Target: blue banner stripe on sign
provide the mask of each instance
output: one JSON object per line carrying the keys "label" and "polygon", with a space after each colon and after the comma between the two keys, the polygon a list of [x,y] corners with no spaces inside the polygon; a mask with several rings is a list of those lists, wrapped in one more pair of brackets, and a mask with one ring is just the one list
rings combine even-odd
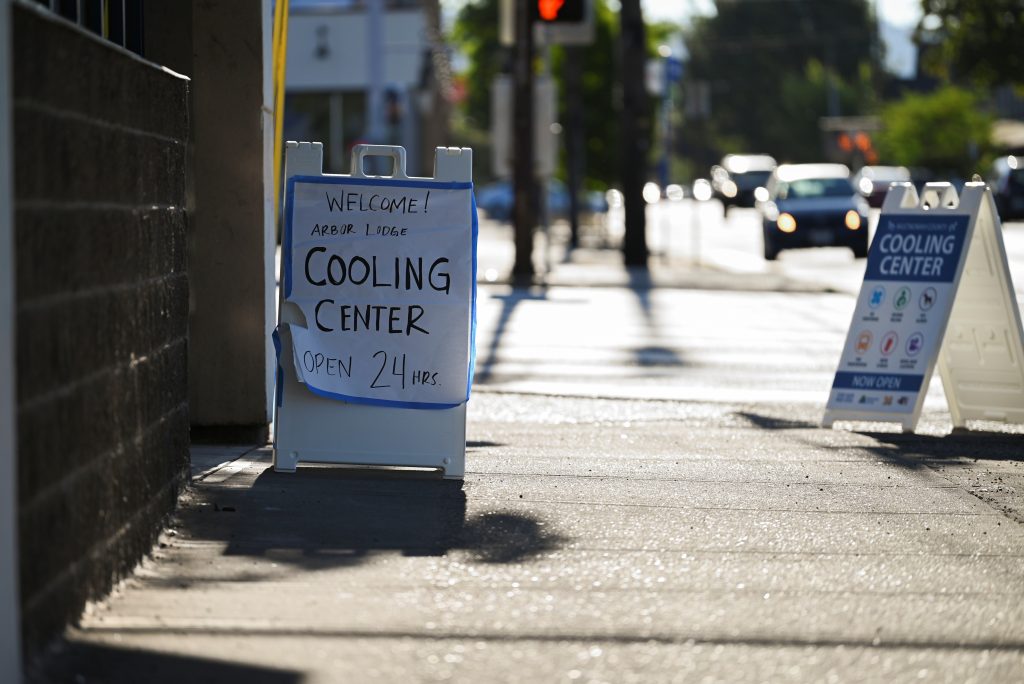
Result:
{"label": "blue banner stripe on sign", "polygon": [[924,375],[918,375],[849,372],[841,371],[836,373],[832,389],[853,389],[867,391],[907,392],[918,392],[922,386]]}
{"label": "blue banner stripe on sign", "polygon": [[871,245],[864,280],[915,282],[954,282],[960,261],[970,216],[954,214],[914,215],[892,214],[881,216]]}

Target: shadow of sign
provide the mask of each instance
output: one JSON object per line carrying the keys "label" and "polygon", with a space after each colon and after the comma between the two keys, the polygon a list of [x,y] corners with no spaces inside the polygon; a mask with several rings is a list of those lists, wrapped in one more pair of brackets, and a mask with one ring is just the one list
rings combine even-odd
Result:
{"label": "shadow of sign", "polygon": [[558,547],[565,539],[543,530],[543,522],[533,517],[510,513],[488,513],[470,520],[463,529],[459,537],[459,547],[471,551],[477,561],[489,563],[508,563],[515,562]]}
{"label": "shadow of sign", "polygon": [[994,432],[971,431],[967,432],[956,432],[941,437],[909,434],[864,432],[860,433],[875,440],[876,446],[863,448],[868,452],[908,471],[932,470],[964,491],[986,503],[1019,523],[1024,523],[1024,476],[1019,467],[1024,461],[1024,439],[1022,435]]}
{"label": "shadow of sign", "polygon": [[547,531],[543,520],[516,512],[491,511],[467,519],[467,501],[462,482],[398,473],[390,473],[311,466],[299,468],[294,474],[280,474],[267,467],[249,486],[196,484],[195,499],[182,514],[181,525],[190,537],[228,541],[224,555],[254,556],[311,569],[360,564],[372,552],[397,552],[405,556],[440,556],[455,548],[468,551],[477,562],[500,563],[515,562],[557,547],[563,539]]}
{"label": "shadow of sign", "polygon": [[866,432],[859,433],[872,438],[881,444],[889,444],[888,448],[880,447],[877,453],[884,455],[895,455],[901,458],[911,457],[932,462],[947,462],[963,459],[993,461],[1011,461],[1024,462],[1024,436],[1017,434],[1008,434],[993,432],[972,431],[974,432],[956,432],[941,437],[900,433]]}

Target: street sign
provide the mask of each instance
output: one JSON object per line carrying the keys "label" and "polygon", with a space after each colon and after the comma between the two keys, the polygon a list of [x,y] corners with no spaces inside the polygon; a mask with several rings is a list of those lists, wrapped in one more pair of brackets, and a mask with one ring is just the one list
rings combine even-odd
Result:
{"label": "street sign", "polygon": [[[367,465],[427,466],[443,469],[446,477],[462,478],[464,457],[465,411],[472,374],[475,313],[476,223],[471,177],[471,149],[437,148],[434,179],[406,176],[404,147],[359,144],[352,152],[352,176],[322,174],[322,146],[318,143],[288,143],[279,325],[274,339],[278,347],[278,382],[274,458],[277,470],[294,470],[299,460]],[[376,156],[390,157],[395,164],[392,176],[367,176],[363,160]]]}
{"label": "street sign", "polygon": [[911,183],[894,184],[887,195],[871,246],[863,283],[829,398],[823,424],[830,428],[837,420],[896,421],[908,432],[916,428],[936,363],[939,368],[954,427],[963,428],[968,420],[994,420],[1016,423],[1024,422],[1024,332],[1008,268],[1000,223],[989,189],[982,183],[968,183],[959,197],[948,183],[927,184],[920,199]]}
{"label": "street sign", "polygon": [[666,78],[668,82],[673,83],[681,81],[684,74],[684,64],[682,60],[677,57],[670,56],[665,59]]}
{"label": "street sign", "polygon": [[[535,42],[539,45],[586,45],[594,42],[594,12],[592,0],[529,0],[528,10],[534,29]],[[517,0],[500,0],[498,9],[499,17],[499,41],[502,46],[509,46],[515,44],[514,17]]]}
{"label": "street sign", "polygon": [[[558,143],[556,135],[552,131],[552,124],[556,122],[557,108],[554,80],[548,76],[539,76],[534,79],[533,95],[534,129],[533,163],[535,175],[539,178],[551,177],[556,171]],[[496,177],[506,178],[512,175],[515,148],[513,141],[514,84],[512,77],[506,74],[498,74],[492,82],[491,105],[492,170]]]}

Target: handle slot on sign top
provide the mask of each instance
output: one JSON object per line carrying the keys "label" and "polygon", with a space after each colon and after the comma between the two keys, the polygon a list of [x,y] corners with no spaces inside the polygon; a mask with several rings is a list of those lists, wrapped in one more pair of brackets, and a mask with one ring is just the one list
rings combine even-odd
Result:
{"label": "handle slot on sign top", "polygon": [[939,208],[952,209],[956,209],[959,205],[959,199],[956,191],[950,183],[946,182],[938,182],[934,183],[927,183],[922,191],[921,208],[927,210],[931,210]]}
{"label": "handle slot on sign top", "polygon": [[[406,151],[403,146],[360,144],[353,147],[351,159],[351,176],[358,178],[379,178],[408,179],[406,167]],[[389,175],[385,174],[379,175],[367,174],[364,165],[367,157],[386,157],[391,159],[393,163],[392,173]]]}

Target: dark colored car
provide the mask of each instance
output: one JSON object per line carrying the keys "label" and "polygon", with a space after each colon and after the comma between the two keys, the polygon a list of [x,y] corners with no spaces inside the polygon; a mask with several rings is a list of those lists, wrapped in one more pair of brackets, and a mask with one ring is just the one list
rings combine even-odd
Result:
{"label": "dark colored car", "polygon": [[997,159],[993,166],[993,171],[989,182],[1001,220],[1012,220],[1024,218],[1024,158],[1015,156],[1010,156]]}
{"label": "dark colored car", "polygon": [[849,168],[840,164],[796,164],[779,166],[768,179],[766,200],[757,204],[763,218],[764,255],[767,260],[774,260],[782,249],[826,246],[849,247],[857,258],[866,257],[868,252],[868,207],[866,201],[857,193],[851,181]]}
{"label": "dark colored car", "polygon": [[852,179],[857,189],[866,199],[870,207],[879,208],[882,204],[891,184],[895,182],[911,182],[911,172],[904,166],[863,166]]}
{"label": "dark colored car", "polygon": [[721,201],[726,212],[733,206],[746,207],[755,207],[755,190],[759,187],[765,186],[772,172],[777,166],[776,160],[771,156],[763,154],[729,154],[724,157],[719,165],[714,166],[711,171],[711,180],[714,196]]}

